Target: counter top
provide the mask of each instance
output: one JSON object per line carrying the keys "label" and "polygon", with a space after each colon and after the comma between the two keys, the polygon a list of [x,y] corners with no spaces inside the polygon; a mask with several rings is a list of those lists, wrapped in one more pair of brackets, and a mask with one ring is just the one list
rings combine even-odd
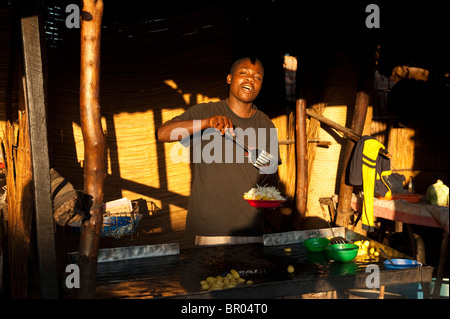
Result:
{"label": "counter top", "polygon": [[[275,246],[265,246],[261,244],[250,244],[202,247],[181,250],[179,255],[163,256],[98,264],[97,285],[97,298],[269,298],[275,298],[309,293],[352,288],[367,288],[366,281],[374,268],[378,268],[380,276],[380,285],[390,285],[415,282],[431,282],[433,267],[427,265],[408,269],[389,269],[384,266],[384,258],[380,257],[370,259],[369,255],[357,256],[353,261],[346,263],[329,260],[324,252],[314,253],[308,252],[301,242]],[[243,278],[253,280],[253,285],[241,284],[234,288],[210,291],[202,291],[200,281],[210,276],[223,276],[232,269],[237,270]],[[375,248],[381,247],[393,258],[411,258],[378,242],[370,241]],[[354,240],[365,238],[346,229],[346,237]],[[294,273],[288,273],[286,269],[290,265],[294,266]],[[285,252],[286,247],[291,248],[291,252]]]}

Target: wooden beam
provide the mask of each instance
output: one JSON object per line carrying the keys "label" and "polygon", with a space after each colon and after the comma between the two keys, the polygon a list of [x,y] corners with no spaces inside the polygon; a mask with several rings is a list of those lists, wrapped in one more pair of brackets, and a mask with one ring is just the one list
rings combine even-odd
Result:
{"label": "wooden beam", "polygon": [[[327,125],[336,130],[339,131],[352,140],[352,141],[357,142],[361,138],[361,134],[359,134],[352,129],[350,129],[335,122],[323,116],[319,115],[311,109],[307,109],[306,112],[307,115],[312,117]],[[385,149],[380,149],[379,153],[384,156],[391,159],[392,155]]]}
{"label": "wooden beam", "polygon": [[306,121],[306,99],[298,99],[296,103],[296,181],[296,209],[302,219],[306,218],[306,208],[308,188],[308,179],[307,156],[307,144]]}
{"label": "wooden beam", "polygon": [[85,150],[84,167],[84,192],[94,197],[90,220],[83,222],[79,249],[80,259],[80,288],[78,292],[78,298],[94,298],[96,289],[97,260],[100,235],[103,219],[103,211],[102,206],[104,181],[106,177],[106,139],[102,129],[101,120],[101,109],[99,101],[100,83],[100,57],[101,27],[103,12],[103,0],[84,0],[81,18],[81,62],[80,85],[80,118]]}
{"label": "wooden beam", "polygon": [[38,262],[41,288],[40,293],[42,298],[59,298],[56,260],[52,200],[51,193],[47,136],[47,122],[45,89],[43,71],[43,61],[41,43],[41,37],[38,13],[21,17],[21,23],[24,65],[25,83],[24,92],[29,125],[30,147],[32,163],[36,224],[36,230],[38,254]]}

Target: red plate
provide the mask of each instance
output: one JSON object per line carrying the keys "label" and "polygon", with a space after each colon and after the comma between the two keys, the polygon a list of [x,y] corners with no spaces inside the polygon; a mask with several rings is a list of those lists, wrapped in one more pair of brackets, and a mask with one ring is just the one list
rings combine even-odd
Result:
{"label": "red plate", "polygon": [[284,200],[256,200],[244,199],[252,206],[258,208],[275,208],[279,207],[282,202],[284,202]]}

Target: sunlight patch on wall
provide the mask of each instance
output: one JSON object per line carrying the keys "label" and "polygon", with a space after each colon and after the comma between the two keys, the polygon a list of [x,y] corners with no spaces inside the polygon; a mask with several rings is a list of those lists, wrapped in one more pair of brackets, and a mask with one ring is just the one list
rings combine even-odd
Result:
{"label": "sunlight patch on wall", "polygon": [[[81,126],[77,123],[73,121],[72,122],[72,128],[75,145],[76,153],[77,160],[81,167],[84,167],[84,140],[83,138]],[[102,130],[105,135],[107,134],[107,130],[106,119],[102,116],[101,121]],[[109,154],[107,154],[107,173],[110,174],[111,170],[111,165],[109,157]],[[109,150],[107,150],[107,153],[109,153]]]}
{"label": "sunlight patch on wall", "polygon": [[77,161],[80,163],[81,167],[83,167],[84,155],[84,142],[82,134],[81,126],[76,123],[77,122],[72,122],[72,127],[75,144],[76,150]]}
{"label": "sunlight patch on wall", "polygon": [[[190,164],[182,162],[180,163],[174,163],[171,159],[170,155],[173,148],[178,149],[181,153],[183,146],[182,147],[179,142],[174,142],[172,143],[164,143],[164,155],[166,168],[167,182],[167,187],[169,191],[175,193],[186,196],[190,196],[190,189],[191,173]],[[163,123],[183,113],[185,109],[180,108],[176,109],[162,109],[162,121]],[[182,152],[188,156],[189,156],[189,152]]]}
{"label": "sunlight patch on wall", "polygon": [[115,154],[111,154],[112,167],[121,170],[117,174],[122,179],[133,182],[136,186],[136,190],[142,185],[143,190],[141,194],[145,194],[150,191],[144,186],[149,186],[153,188],[160,188],[160,178],[158,168],[158,158],[154,124],[154,114],[153,110],[146,110],[145,112],[123,113],[114,114],[113,120],[114,124],[114,136],[107,140],[111,144],[115,142],[115,150],[113,149],[114,145],[108,145]]}
{"label": "sunlight patch on wall", "polygon": [[[189,104],[194,103],[198,104],[200,103],[217,102],[221,100],[221,99],[217,97],[211,97],[211,98],[205,95],[199,93],[195,95],[191,93],[184,93],[183,90],[179,89],[178,85],[174,80],[170,79],[167,79],[163,82],[167,85],[177,92],[177,93],[181,95],[186,104],[187,105],[191,105]],[[192,100],[192,97],[195,97],[195,100]]]}
{"label": "sunlight patch on wall", "polygon": [[172,231],[181,231],[185,229],[186,227],[186,219],[187,211],[183,209],[181,209],[177,206],[175,205],[169,204],[170,216],[170,226]]}

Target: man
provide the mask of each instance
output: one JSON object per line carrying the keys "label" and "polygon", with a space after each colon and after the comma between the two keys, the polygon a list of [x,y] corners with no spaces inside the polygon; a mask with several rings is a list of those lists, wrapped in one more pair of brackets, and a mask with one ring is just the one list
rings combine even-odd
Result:
{"label": "man", "polygon": [[[193,181],[187,216],[187,230],[196,236],[196,244],[220,244],[254,242],[262,242],[263,224],[263,216],[262,211],[251,206],[243,199],[243,194],[257,185],[275,184],[276,178],[276,168],[267,174],[254,166],[247,156],[245,160],[238,155],[245,153],[232,143],[232,134],[239,138],[246,135],[250,149],[262,149],[278,157],[278,142],[275,128],[270,119],[253,104],[261,89],[264,76],[264,69],[259,59],[243,58],[234,63],[226,79],[229,86],[229,97],[221,101],[195,105],[182,114],[163,124],[157,131],[158,142],[192,141],[193,160],[195,164]],[[196,150],[202,150],[196,154]]]}

